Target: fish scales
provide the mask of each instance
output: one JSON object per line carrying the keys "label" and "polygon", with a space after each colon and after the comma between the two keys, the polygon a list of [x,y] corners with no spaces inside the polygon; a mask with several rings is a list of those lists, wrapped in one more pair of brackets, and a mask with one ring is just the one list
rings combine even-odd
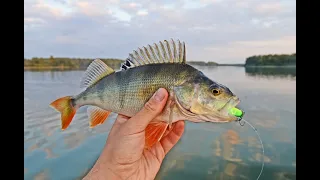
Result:
{"label": "fish scales", "polygon": [[105,77],[74,98],[74,103],[81,106],[81,105],[86,104],[98,106],[108,110],[130,116],[138,112],[150,98],[156,90],[162,87],[170,91],[174,86],[178,86],[186,80],[188,76],[193,76],[193,74],[197,73],[197,70],[190,66],[185,64],[151,64],[138,67],[125,71],[120,71]]}

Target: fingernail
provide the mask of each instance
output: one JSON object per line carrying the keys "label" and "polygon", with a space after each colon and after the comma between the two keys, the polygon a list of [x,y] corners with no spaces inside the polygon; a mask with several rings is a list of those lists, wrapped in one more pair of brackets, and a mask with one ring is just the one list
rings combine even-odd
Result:
{"label": "fingernail", "polygon": [[154,98],[155,100],[160,102],[164,99],[165,95],[164,89],[158,89],[156,93],[155,94]]}

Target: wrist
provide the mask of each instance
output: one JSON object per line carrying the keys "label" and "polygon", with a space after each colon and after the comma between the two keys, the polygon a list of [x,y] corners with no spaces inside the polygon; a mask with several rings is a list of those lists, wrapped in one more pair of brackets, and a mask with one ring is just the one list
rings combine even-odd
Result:
{"label": "wrist", "polygon": [[107,165],[98,163],[94,165],[94,166],[91,170],[83,179],[84,180],[99,179],[116,180],[122,180],[120,176],[113,172]]}

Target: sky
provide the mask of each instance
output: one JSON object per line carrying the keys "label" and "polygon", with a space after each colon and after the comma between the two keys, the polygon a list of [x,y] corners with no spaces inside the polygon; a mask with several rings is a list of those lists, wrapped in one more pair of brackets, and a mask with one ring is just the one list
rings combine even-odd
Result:
{"label": "sky", "polygon": [[48,57],[52,55],[56,57],[97,58],[115,58],[126,59],[131,52],[139,47],[172,38],[186,43],[187,61],[212,61],[220,63],[243,63],[246,57],[259,54],[290,54],[296,52],[296,0],[200,0],[196,1],[186,0],[141,0],[137,1],[121,0],[24,0],[24,58],[41,57]]}

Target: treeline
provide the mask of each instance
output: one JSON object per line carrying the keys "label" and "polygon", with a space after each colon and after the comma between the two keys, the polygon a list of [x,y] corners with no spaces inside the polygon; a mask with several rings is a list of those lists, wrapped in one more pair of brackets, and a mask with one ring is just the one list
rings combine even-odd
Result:
{"label": "treeline", "polygon": [[243,67],[245,65],[243,64],[218,64],[218,66],[239,66]]}
{"label": "treeline", "polygon": [[[25,69],[86,69],[89,65],[94,59],[84,58],[73,58],[55,57],[51,56],[48,58],[43,58],[35,57],[31,59],[24,59],[24,65]],[[119,68],[121,63],[125,60],[110,58],[104,59],[106,58],[99,58],[103,61],[108,65],[113,68]],[[194,61],[187,61],[187,63],[191,65],[210,66],[216,66],[219,64],[215,62]]]}
{"label": "treeline", "polygon": [[[84,58],[71,58],[55,57],[51,56],[48,58],[41,58],[35,57],[31,59],[24,59],[24,65],[25,69],[38,69],[36,68],[43,69],[53,69],[57,68],[58,69],[86,69],[89,65],[94,59]],[[121,63],[124,61],[120,59],[108,58],[107,59],[101,58],[101,60],[111,67],[114,68],[119,68]]]}
{"label": "treeline", "polygon": [[211,62],[197,61],[187,61],[187,64],[193,65],[206,66],[216,66],[219,64],[215,62]]}
{"label": "treeline", "polygon": [[188,64],[192,65],[207,66],[244,66],[244,64],[221,64],[214,62],[210,61],[212,62],[197,61],[187,61]]}
{"label": "treeline", "polygon": [[296,66],[296,53],[292,54],[286,54],[276,55],[278,54],[271,55],[273,54],[266,55],[252,56],[247,58],[245,64],[245,66]]}

